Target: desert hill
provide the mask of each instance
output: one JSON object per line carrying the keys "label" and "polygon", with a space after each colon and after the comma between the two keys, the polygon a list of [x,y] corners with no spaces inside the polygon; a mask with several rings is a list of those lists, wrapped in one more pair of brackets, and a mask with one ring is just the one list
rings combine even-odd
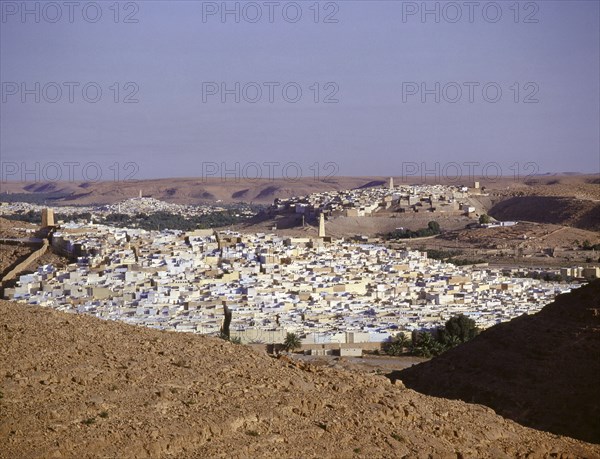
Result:
{"label": "desert hill", "polygon": [[432,360],[400,372],[396,375],[409,387],[425,394],[483,404],[492,408],[501,415],[528,426],[600,444],[600,279],[568,294],[558,296],[556,300],[542,309],[539,313],[529,316],[524,315],[509,322],[497,325],[483,332],[476,338]]}
{"label": "desert hill", "polygon": [[276,359],[246,347],[207,337],[149,329],[0,300],[0,458],[173,457],[182,458],[215,457],[473,457],[600,457],[600,446],[529,429],[498,416],[490,408],[425,396],[391,382],[388,378],[307,365],[284,358]]}
{"label": "desert hill", "polygon": [[521,196],[506,199],[499,202],[489,209],[489,214],[499,220],[523,220],[542,223],[560,224],[593,231],[600,231],[600,202],[591,200],[581,200],[574,198],[550,196]]}
{"label": "desert hill", "polygon": [[506,188],[491,186],[490,202],[485,205],[490,215],[499,220],[522,220],[540,223],[559,224],[592,231],[600,231],[600,178],[599,174],[581,175],[562,174],[558,175],[530,177],[521,181],[517,181],[507,184]]}
{"label": "desert hill", "polygon": [[81,205],[114,203],[125,199],[137,197],[141,189],[143,195],[178,204],[194,204],[214,202],[218,200],[225,203],[238,202],[248,202],[272,204],[275,198],[286,198],[330,190],[340,190],[360,187],[373,180],[369,177],[335,177],[328,179],[319,179],[303,177],[297,180],[281,179],[259,179],[253,180],[232,178],[223,180],[219,178],[183,178],[140,180],[113,182],[109,181],[89,182],[42,182],[38,183],[18,182],[6,182],[2,184],[2,192],[44,195],[49,201],[61,205]]}

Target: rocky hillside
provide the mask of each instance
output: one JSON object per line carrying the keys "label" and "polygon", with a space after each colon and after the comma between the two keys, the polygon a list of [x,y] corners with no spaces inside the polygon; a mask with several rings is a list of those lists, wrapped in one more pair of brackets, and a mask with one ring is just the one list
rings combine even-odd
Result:
{"label": "rocky hillside", "polygon": [[[78,458],[101,457],[137,458],[262,457],[399,457],[512,457],[600,457],[600,446],[529,429],[498,416],[490,408],[421,395],[383,377],[310,366],[284,358],[275,359],[239,345],[195,335],[158,331],[40,308],[0,301],[0,458]],[[435,375],[437,381],[447,376]]]}
{"label": "rocky hillside", "polygon": [[398,376],[407,386],[426,394],[488,405],[500,414],[527,426],[600,444],[600,279],[591,284],[559,297],[537,314],[518,318],[487,330],[470,342],[456,348],[430,361],[399,372]]}
{"label": "rocky hillside", "polygon": [[521,220],[542,223],[548,223],[565,225],[593,231],[600,231],[600,203],[596,200],[581,200],[574,198],[550,196],[523,196],[509,198],[499,202],[489,209],[489,214],[499,220]]}

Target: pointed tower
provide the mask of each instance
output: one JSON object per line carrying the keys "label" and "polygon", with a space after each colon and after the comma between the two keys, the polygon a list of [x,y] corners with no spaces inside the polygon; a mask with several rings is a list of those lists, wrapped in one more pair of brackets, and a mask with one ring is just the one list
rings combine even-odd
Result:
{"label": "pointed tower", "polygon": [[139,192],[139,196],[138,196],[141,200],[142,196],[142,191],[140,188]]}
{"label": "pointed tower", "polygon": [[389,180],[389,189],[392,190],[394,189],[394,186],[393,177],[390,177]]}
{"label": "pointed tower", "polygon": [[318,236],[319,238],[323,238],[326,236],[325,231],[325,223],[324,214],[322,213],[320,213],[319,220],[319,229]]}

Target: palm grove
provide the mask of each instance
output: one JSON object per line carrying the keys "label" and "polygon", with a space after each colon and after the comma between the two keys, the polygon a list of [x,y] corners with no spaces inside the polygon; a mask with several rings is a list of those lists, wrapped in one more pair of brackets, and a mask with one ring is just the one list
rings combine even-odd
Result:
{"label": "palm grove", "polygon": [[[476,326],[475,321],[462,314],[449,319],[444,326],[431,331],[414,332],[411,340],[403,333],[399,333],[383,346],[384,351],[389,355],[398,356],[406,354],[410,354],[425,357],[430,357],[439,355],[447,350],[470,340],[476,336],[480,331]],[[301,339],[296,333],[287,333],[283,346],[286,351],[292,352],[301,347]]]}
{"label": "palm grove", "polygon": [[415,332],[410,340],[404,333],[399,333],[388,342],[384,348],[385,352],[390,355],[402,355],[407,352],[411,354],[423,357],[429,357],[436,356],[458,345],[468,341],[476,336],[480,331],[476,326],[475,321],[462,314],[449,319],[444,326],[431,331]]}

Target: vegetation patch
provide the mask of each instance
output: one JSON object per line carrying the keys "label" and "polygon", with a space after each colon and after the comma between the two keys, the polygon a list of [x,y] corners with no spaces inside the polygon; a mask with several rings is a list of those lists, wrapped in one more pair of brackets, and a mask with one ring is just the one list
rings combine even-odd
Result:
{"label": "vegetation patch", "polygon": [[383,237],[388,240],[407,239],[426,237],[434,236],[440,234],[441,231],[439,223],[431,220],[428,224],[427,228],[423,228],[416,230],[417,231],[401,228],[403,229],[397,229],[391,232]]}
{"label": "vegetation patch", "polygon": [[449,319],[444,326],[431,331],[413,333],[412,340],[403,333],[399,333],[389,342],[385,344],[384,351],[389,355],[398,356],[408,354],[427,358],[439,355],[448,350],[470,340],[479,334],[480,330],[476,326],[475,321],[462,314]]}

